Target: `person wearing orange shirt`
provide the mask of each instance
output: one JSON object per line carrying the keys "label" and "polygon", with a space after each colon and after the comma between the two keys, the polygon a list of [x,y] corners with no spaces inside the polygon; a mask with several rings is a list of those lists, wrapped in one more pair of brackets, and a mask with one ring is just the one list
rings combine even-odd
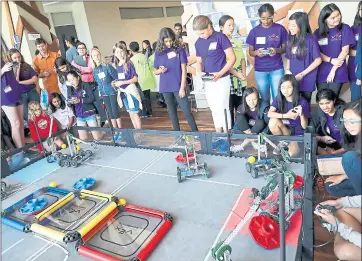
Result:
{"label": "person wearing orange shirt", "polygon": [[55,92],[61,94],[58,86],[58,82],[57,75],[54,69],[55,59],[60,57],[59,53],[48,51],[48,45],[45,40],[41,38],[37,38],[35,42],[36,47],[39,52],[39,54],[33,58],[33,67],[34,71],[38,74],[38,78],[42,79],[44,87],[48,92],[49,95]]}

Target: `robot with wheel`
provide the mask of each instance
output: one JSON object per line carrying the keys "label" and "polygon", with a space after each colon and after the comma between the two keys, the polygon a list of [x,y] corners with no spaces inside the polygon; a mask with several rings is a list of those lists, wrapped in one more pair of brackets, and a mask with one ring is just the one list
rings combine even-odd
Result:
{"label": "robot with wheel", "polygon": [[[47,162],[50,163],[57,162],[60,166],[60,160],[65,158],[67,155],[64,154],[59,151],[58,152],[54,140],[56,138],[52,137],[51,138],[53,125],[54,121],[54,119],[55,118],[51,117],[50,128],[49,135],[47,139],[46,138],[46,142],[49,147],[51,151],[51,153],[47,158]],[[65,149],[67,146],[64,144],[62,144],[62,149]]]}
{"label": "robot with wheel", "polygon": [[208,168],[207,164],[205,161],[202,165],[198,162],[196,153],[195,148],[195,141],[193,136],[190,136],[186,135],[183,137],[185,141],[185,157],[181,154],[177,156],[176,160],[183,165],[181,166],[183,167],[177,167],[177,174],[178,182],[180,183],[188,177],[203,175],[207,178],[211,177],[210,176],[210,172]]}
{"label": "robot with wheel", "polygon": [[[94,155],[93,154],[92,150],[85,150],[81,149],[79,145],[80,143],[90,145],[96,150],[97,148],[97,144],[95,143],[88,143],[81,140],[75,137],[71,134],[67,134],[67,139],[69,146],[70,154],[64,161],[60,161],[60,166],[68,166],[77,167],[85,161],[92,157]],[[74,148],[74,153],[73,151]]]}

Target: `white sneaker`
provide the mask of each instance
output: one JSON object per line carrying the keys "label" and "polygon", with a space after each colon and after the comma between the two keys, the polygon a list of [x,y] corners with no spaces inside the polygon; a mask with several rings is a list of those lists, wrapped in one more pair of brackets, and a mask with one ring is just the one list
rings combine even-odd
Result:
{"label": "white sneaker", "polygon": [[244,148],[242,144],[236,144],[238,145],[234,145],[230,147],[230,151],[234,153],[236,153],[244,150]]}

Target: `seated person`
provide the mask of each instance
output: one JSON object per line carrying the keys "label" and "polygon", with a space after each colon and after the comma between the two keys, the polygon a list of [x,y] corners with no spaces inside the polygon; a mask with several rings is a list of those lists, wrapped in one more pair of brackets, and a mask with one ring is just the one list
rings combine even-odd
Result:
{"label": "seated person", "polygon": [[[41,140],[41,139],[45,139],[49,137],[49,133],[54,134],[58,131],[58,127],[55,121],[51,125],[51,119],[41,107],[39,102],[31,101],[28,105],[28,113],[29,111],[28,120],[28,124],[30,131],[30,135],[34,142]],[[44,147],[47,152],[52,151],[48,145],[46,139],[43,143],[43,148],[40,143],[36,145],[38,150],[42,152]],[[57,147],[61,148],[64,143],[59,137],[54,137],[54,142]]]}
{"label": "seated person", "polygon": [[312,115],[312,119],[311,123],[314,128],[317,135],[316,138],[318,142],[318,155],[335,154],[340,154],[346,151],[342,147],[341,126],[340,119],[342,118],[344,106],[344,102],[336,97],[335,93],[330,89],[322,89],[317,92],[316,100],[319,105],[315,111]]}
{"label": "seated person", "polygon": [[[267,114],[269,107],[265,108],[261,108],[261,103],[260,96],[258,90],[254,87],[250,87],[245,89],[243,96],[242,104],[238,106],[236,113],[236,118],[235,123],[233,127],[233,132],[241,134],[258,134],[262,132],[267,126],[268,119]],[[245,139],[241,145],[240,149],[244,149],[244,147],[252,141],[249,139]]]}
{"label": "seated person", "polygon": [[[297,81],[295,76],[289,74],[282,77],[280,82],[278,95],[273,101],[268,113],[268,117],[270,118],[268,126],[270,131],[273,135],[293,136],[296,135],[304,135],[304,131],[308,124],[308,120],[310,115],[310,105],[300,94]],[[298,153],[299,149],[296,142],[291,142],[289,146],[289,154],[294,155]]]}
{"label": "seated person", "polygon": [[342,157],[342,164],[345,174],[328,177],[325,182],[325,189],[329,194],[342,197],[347,196],[361,195],[362,192],[361,165],[361,100],[358,100],[347,105],[343,112],[342,125],[342,143],[344,148],[347,152],[344,153]]}
{"label": "seated person", "polygon": [[334,214],[324,209],[315,211],[314,213],[322,218],[326,222],[328,223],[327,228],[331,231],[336,234],[334,242],[334,252],[338,259],[342,260],[357,261],[361,261],[362,258],[361,243],[361,195],[356,196],[340,198],[336,200],[329,200],[321,203],[318,205],[326,205],[333,206],[338,210]]}

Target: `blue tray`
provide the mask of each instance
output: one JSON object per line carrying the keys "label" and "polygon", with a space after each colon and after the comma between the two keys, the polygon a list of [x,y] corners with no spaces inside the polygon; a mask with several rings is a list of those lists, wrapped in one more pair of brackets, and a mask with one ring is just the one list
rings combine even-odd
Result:
{"label": "blue tray", "polygon": [[78,191],[84,189],[89,189],[95,185],[96,181],[95,179],[91,178],[82,178],[76,182],[73,186],[74,190]]}

